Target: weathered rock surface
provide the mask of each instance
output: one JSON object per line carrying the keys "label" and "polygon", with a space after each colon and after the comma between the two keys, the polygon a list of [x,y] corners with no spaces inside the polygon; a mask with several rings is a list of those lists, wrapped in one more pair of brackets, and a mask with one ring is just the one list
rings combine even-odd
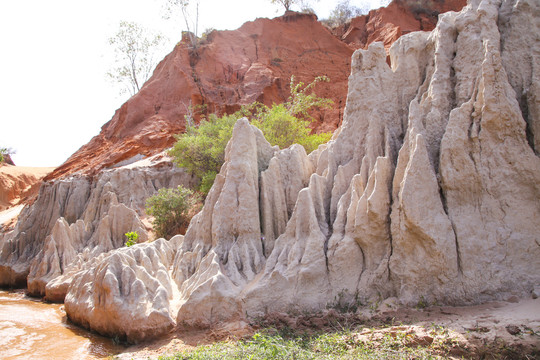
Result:
{"label": "weathered rock surface", "polygon": [[0,212],[10,207],[12,207],[30,199],[38,193],[41,180],[55,168],[21,167],[0,163]]}
{"label": "weathered rock surface", "polygon": [[204,326],[294,308],[317,310],[339,301],[375,301],[392,297],[406,304],[428,303],[465,304],[535,294],[540,280],[540,182],[538,80],[540,38],[531,29],[540,29],[540,4],[535,0],[472,0],[462,12],[443,14],[432,33],[412,33],[402,37],[390,48],[391,67],[387,66],[384,44],[376,43],[353,54],[344,122],[331,141],[309,155],[296,145],[282,151],[269,145],[259,131],[243,118],[236,124],[223,166],[201,212],[192,221],[185,236],[112,251],[122,243],[117,237],[139,225],[144,230],[139,215],[145,198],[158,188],[176,186],[175,168],[158,172],[131,166],[104,172],[93,181],[82,175],[44,185],[34,206],[25,211],[14,232],[0,235],[0,284],[17,284],[27,280],[31,292],[58,299],[65,297],[67,315],[77,323],[104,334],[135,342],[163,333],[178,325]]}
{"label": "weathered rock surface", "polygon": [[237,30],[227,31],[213,31],[196,51],[192,50],[187,40],[180,42],[173,50],[156,68],[153,75],[136,95],[129,99],[102,128],[101,132],[74,154],[47,179],[52,179],[76,172],[92,173],[139,154],[147,156],[161,151],[175,142],[174,135],[185,130],[185,116],[190,106],[205,105],[208,113],[235,112],[241,105],[259,101],[268,105],[285,101],[290,96],[289,87],[291,75],[295,75],[297,81],[309,83],[318,75],[328,75],[332,82],[317,85],[317,95],[332,98],[336,106],[316,114],[317,121],[313,126],[325,131],[332,131],[341,123],[347,92],[347,78],[353,49],[337,38],[317,21],[316,16],[291,12],[274,19],[261,18],[245,24]]}
{"label": "weathered rock surface", "polygon": [[[433,33],[413,33],[400,38],[390,49],[392,67],[387,66],[384,45],[379,42],[354,53],[344,123],[331,141],[308,156],[297,145],[281,151],[271,147],[258,130],[242,119],[236,124],[225,162],[201,212],[193,219],[172,263],[171,288],[178,287],[180,301],[176,321],[166,304],[168,315],[160,319],[161,328],[168,328],[172,323],[203,326],[294,308],[318,310],[338,300],[370,302],[392,297],[411,305],[419,303],[468,304],[516,296],[530,296],[540,282],[540,161],[535,134],[540,119],[534,109],[537,97],[535,85],[540,41],[536,33],[519,30],[539,28],[540,4],[534,0],[472,0],[462,12],[443,14]],[[95,316],[88,309],[66,310],[76,321],[108,334],[112,333],[91,324]],[[106,278],[92,277],[94,289],[126,281],[120,270]],[[70,289],[71,302],[86,301],[84,281]],[[513,48],[506,40],[517,38],[519,32],[527,46]],[[131,301],[134,297],[115,290],[114,302]],[[89,309],[112,299],[104,295],[85,305]],[[129,284],[144,283],[146,275],[134,275]],[[85,273],[97,273],[99,265]],[[525,65],[515,59],[530,59]]]}
{"label": "weathered rock surface", "polygon": [[[384,41],[387,48],[403,34],[411,31],[432,30],[437,20],[437,13],[452,10],[460,10],[465,0],[431,0],[417,8],[413,8],[408,1],[395,1],[387,7],[372,11],[369,15],[354,20],[347,30],[342,29],[337,38],[317,20],[316,16],[291,12],[274,19],[258,19],[232,31],[212,31],[194,52],[186,40],[181,42],[174,49],[157,67],[153,75],[142,88],[140,92],[127,101],[102,128],[101,132],[75,153],[49,176],[48,180],[80,172],[87,174],[95,174],[100,170],[135,156],[149,156],[171,146],[175,140],[174,134],[185,131],[185,116],[190,106],[205,105],[207,113],[232,113],[242,105],[258,101],[268,105],[285,102],[288,98],[291,75],[295,76],[297,81],[309,83],[318,75],[327,75],[332,82],[317,84],[317,95],[333,99],[333,108],[314,113],[315,120],[312,126],[315,131],[334,131],[342,122],[347,93],[347,85],[351,55],[359,42],[364,47],[375,41]],[[429,12],[424,11],[428,4]]]}
{"label": "weathered rock surface", "polygon": [[372,10],[367,14],[353,18],[348,24],[333,29],[333,32],[348,44],[357,48],[362,48],[366,49],[373,42],[383,42],[387,50],[401,36],[408,33],[421,30],[426,31],[430,31],[434,29],[438,19],[439,14],[450,11],[460,11],[466,4],[467,0],[448,0],[444,1],[434,0],[393,0],[388,6]]}
{"label": "weathered rock surface", "polygon": [[118,168],[105,171],[95,178],[79,175],[69,178],[46,183],[41,187],[39,196],[32,206],[24,209],[14,230],[4,235],[0,241],[0,286],[28,286],[28,292],[33,295],[44,296],[51,301],[62,301],[73,276],[98,255],[120,247],[124,245],[126,232],[138,231],[140,243],[148,239],[148,230],[141,219],[144,215],[145,200],[161,187],[175,187],[180,184],[192,186],[195,180],[180,169],[173,167],[169,160],[158,157],[154,159],[148,159]]}
{"label": "weathered rock surface", "polygon": [[174,315],[178,309],[178,291],[174,282],[170,278],[170,270],[176,250],[183,237],[178,235],[169,241],[159,239],[151,243],[138,244],[127,248],[118,249],[102,255],[83,271],[73,277],[73,283],[65,299],[65,308],[71,320],[85,327],[106,335],[134,343],[164,334],[175,326]]}

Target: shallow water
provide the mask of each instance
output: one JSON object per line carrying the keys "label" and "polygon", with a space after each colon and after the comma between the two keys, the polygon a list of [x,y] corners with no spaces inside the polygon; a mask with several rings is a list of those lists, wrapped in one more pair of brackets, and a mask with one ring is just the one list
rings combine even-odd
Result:
{"label": "shallow water", "polygon": [[48,304],[25,296],[24,292],[19,291],[11,292],[0,290],[0,359],[5,360],[40,359],[46,360],[51,359],[63,359],[67,360],[84,359],[97,359],[106,358],[112,354],[116,354],[122,351],[122,347],[114,344],[111,340],[89,332],[69,323],[63,309],[63,305],[55,304]]}

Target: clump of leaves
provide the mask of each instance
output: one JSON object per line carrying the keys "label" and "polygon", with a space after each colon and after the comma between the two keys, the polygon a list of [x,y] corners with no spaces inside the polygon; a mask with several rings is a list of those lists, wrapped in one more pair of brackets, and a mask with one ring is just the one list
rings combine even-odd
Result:
{"label": "clump of leaves", "polygon": [[153,224],[157,237],[169,238],[179,233],[182,228],[188,225],[192,214],[197,210],[202,198],[196,193],[180,185],[176,188],[163,188],[159,190],[157,194],[147,199],[146,204],[146,213],[154,217]]}
{"label": "clump of leaves", "polygon": [[261,129],[266,139],[273,145],[277,145],[283,149],[295,143],[302,145],[308,153],[316,149],[319,145],[328,141],[331,137],[331,133],[311,134],[310,125],[312,118],[309,112],[314,108],[329,108],[333,102],[329,99],[318,97],[313,90],[317,83],[329,81],[328,77],[322,76],[318,77],[311,83],[306,86],[303,82],[296,83],[293,75],[290,85],[290,96],[287,102],[269,107],[259,103],[243,106],[240,110],[233,114],[220,117],[214,114],[204,117],[198,125],[192,125],[191,121],[187,121],[186,132],[176,136],[177,141],[169,152],[177,166],[184,168],[202,180],[198,190],[204,194],[208,193],[220,168],[224,162],[226,146],[232,135],[234,125],[239,118],[246,116],[253,119],[252,124]]}
{"label": "clump of leaves", "polygon": [[125,233],[126,239],[127,237],[127,241],[125,244],[126,247],[128,247],[132,246],[136,244],[139,236],[137,232],[131,231],[133,232],[129,232]]}
{"label": "clump of leaves", "polygon": [[213,183],[215,177],[224,161],[225,152],[225,148],[232,135],[233,126],[242,115],[236,114],[219,117],[212,113],[208,118],[202,120],[198,126],[194,125],[187,125],[185,134],[176,135],[177,141],[169,153],[173,157],[175,164],[189,171],[189,172],[202,179],[199,189],[202,193],[207,193]]}

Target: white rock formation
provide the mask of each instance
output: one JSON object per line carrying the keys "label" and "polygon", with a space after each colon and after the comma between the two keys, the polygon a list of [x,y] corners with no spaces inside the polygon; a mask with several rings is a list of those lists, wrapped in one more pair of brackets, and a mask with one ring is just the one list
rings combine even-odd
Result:
{"label": "white rock formation", "polygon": [[175,254],[175,249],[181,242],[183,237],[178,235],[169,241],[159,239],[151,243],[138,244],[127,248],[121,248],[102,255],[83,271],[76,274],[73,278],[73,283],[65,299],[66,312],[72,321],[102,334],[135,343],[148,338],[159,336],[172,329],[175,325],[174,317],[178,309],[178,291],[175,284],[170,278],[170,270]]}
{"label": "white rock formation", "polygon": [[[540,161],[534,134],[539,123],[536,80],[540,38],[533,32],[523,29],[537,29],[540,23],[539,3],[531,0],[507,1],[485,0],[472,2],[460,13],[445,13],[432,33],[415,33],[402,37],[391,49],[392,68],[388,67],[383,46],[375,43],[366,51],[360,50],[354,53],[344,125],[331,142],[308,157],[295,147],[277,152],[260,175],[259,215],[261,219],[264,258],[257,252],[250,265],[224,257],[207,255],[225,245],[216,234],[222,230],[212,219],[228,214],[227,229],[246,220],[235,217],[237,202],[224,202],[220,207],[208,205],[190,227],[191,237],[200,241],[206,237],[205,246],[179,250],[177,260],[189,256],[189,266],[177,261],[174,270],[189,269],[188,276],[175,276],[188,308],[180,307],[178,321],[202,323],[290,308],[319,309],[345,295],[371,301],[396,296],[405,304],[415,304],[420,301],[463,304],[503,298],[512,294],[527,296],[540,280]],[[220,191],[224,182],[237,181],[226,164],[214,191]],[[506,42],[518,38],[522,45],[519,49]],[[526,64],[517,65],[517,59],[530,59]],[[253,272],[262,262],[265,266],[258,272]],[[526,92],[526,109],[522,99]],[[228,313],[222,308],[227,302]]]}
{"label": "white rock formation", "polygon": [[[179,325],[205,326],[293,308],[318,310],[337,301],[375,301],[392,297],[406,304],[426,303],[467,304],[514,296],[530,296],[540,284],[540,109],[539,103],[540,3],[536,0],[472,0],[462,12],[442,14],[434,32],[412,33],[400,38],[390,49],[391,67],[387,66],[383,45],[373,43],[368,50],[358,50],[353,57],[344,123],[329,143],[308,156],[298,145],[281,151],[270,146],[259,131],[243,119],[238,121],[226,151],[226,160],[201,212],[192,221],[184,239],[117,250],[92,258],[90,253],[72,275],[63,268],[80,249],[65,239],[84,239],[106,252],[114,242],[114,220],[105,218],[112,210],[127,214],[120,204],[132,207],[126,197],[131,191],[116,193],[120,200],[97,194],[80,179],[78,196],[93,204],[90,209],[71,199],[70,185],[55,185],[64,200],[61,212],[52,201],[40,212],[42,227],[34,229],[25,220],[14,237],[5,234],[0,259],[0,279],[10,282],[29,271],[30,265],[16,260],[42,256],[32,269],[37,288],[57,282],[59,287],[74,276],[66,300],[66,310],[71,320],[102,333],[137,341]],[[36,234],[46,240],[43,246],[32,245]],[[66,210],[72,215],[60,221],[56,215]],[[44,271],[43,261],[56,264]],[[85,233],[92,222],[92,237]]]}
{"label": "white rock formation", "polygon": [[102,172],[96,179],[76,175],[72,178],[59,180],[43,185],[37,200],[30,208],[26,208],[21,215],[14,231],[5,235],[0,244],[0,286],[19,286],[27,284],[29,294],[44,296],[49,300],[62,302],[72,278],[89,261],[101,254],[123,246],[126,232],[135,231],[139,232],[139,243],[148,240],[147,228],[142,222],[146,198],[152,195],[161,187],[175,187],[180,184],[193,185],[194,179],[178,168],[174,168],[168,160],[158,157],[122,167]]}

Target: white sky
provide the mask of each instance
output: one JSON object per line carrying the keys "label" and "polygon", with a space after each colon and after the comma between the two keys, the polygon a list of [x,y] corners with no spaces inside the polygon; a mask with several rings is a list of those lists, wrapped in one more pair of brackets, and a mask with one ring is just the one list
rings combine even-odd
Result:
{"label": "white sky", "polygon": [[[107,40],[116,33],[120,20],[135,21],[153,30],[160,31],[169,38],[170,44],[159,60],[180,40],[182,19],[165,21],[161,17],[164,0],[95,0],[91,1],[69,0],[0,0],[0,147],[11,147],[17,152],[11,157],[18,166],[58,166],[100,131],[101,126],[111,119],[115,111],[127,99],[126,95],[119,97],[119,86],[111,83],[105,75],[113,64],[112,49]],[[245,22],[260,17],[273,17],[281,15],[283,11],[268,0],[200,0],[199,23],[200,32],[207,28],[221,29],[236,29]],[[328,16],[339,0],[319,0],[313,7],[320,19]],[[376,8],[389,0],[351,0],[350,4],[362,7],[366,4],[371,8]]]}

